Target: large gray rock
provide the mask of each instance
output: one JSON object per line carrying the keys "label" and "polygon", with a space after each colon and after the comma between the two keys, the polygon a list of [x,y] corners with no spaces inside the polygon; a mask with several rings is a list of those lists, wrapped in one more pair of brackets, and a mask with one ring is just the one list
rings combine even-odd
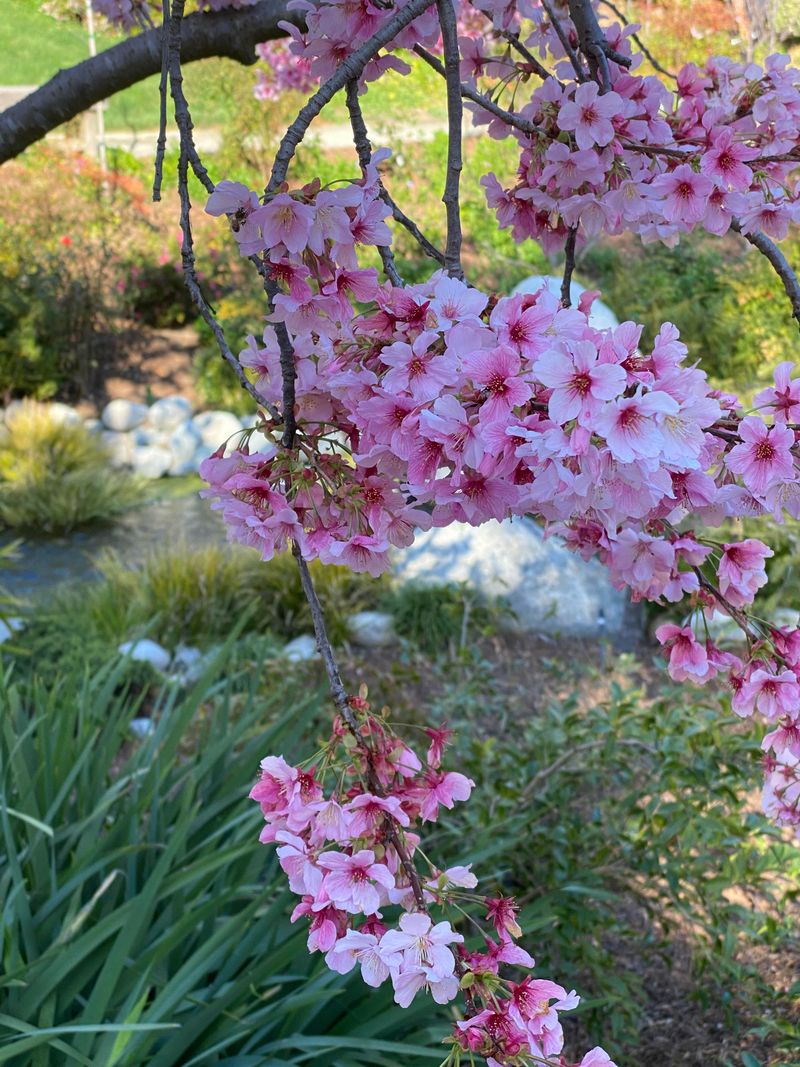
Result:
{"label": "large gray rock", "polygon": [[189,419],[192,414],[192,406],[189,400],[179,395],[172,395],[155,401],[150,407],[147,418],[148,423],[155,431],[166,432],[174,430]]}
{"label": "large gray rock", "polygon": [[148,479],[158,479],[167,473],[172,463],[172,455],[168,448],[154,444],[152,445],[136,445],[132,450],[130,464],[135,474]]}
{"label": "large gray rock", "polygon": [[[545,287],[556,296],[560,296],[562,279],[555,276],[533,275],[519,283],[512,291],[512,295],[534,293]],[[600,300],[594,300],[589,317],[589,324],[594,328],[600,330],[614,328],[619,325],[619,320],[612,310]],[[570,287],[570,298],[573,306],[577,307],[581,294],[586,291],[584,286],[572,279]]]}
{"label": "large gray rock", "polygon": [[106,405],[101,414],[101,419],[106,429],[118,432],[127,432],[136,428],[144,421],[148,414],[148,409],[146,405],[119,398],[111,401]]}
{"label": "large gray rock", "polygon": [[598,561],[586,562],[565,548],[557,537],[545,538],[541,529],[529,519],[517,518],[502,523],[492,520],[477,528],[458,523],[420,533],[411,547],[395,554],[395,572],[400,581],[417,581],[429,584],[466,582],[486,597],[505,597],[515,614],[506,621],[509,628],[553,634],[584,636],[620,633],[625,625],[626,595],[614,589],[604,568]]}
{"label": "large gray rock", "polygon": [[218,410],[200,413],[191,420],[192,426],[199,435],[203,445],[209,448],[209,452],[216,450],[223,443],[233,435],[241,431],[242,425],[238,417],[230,412]]}

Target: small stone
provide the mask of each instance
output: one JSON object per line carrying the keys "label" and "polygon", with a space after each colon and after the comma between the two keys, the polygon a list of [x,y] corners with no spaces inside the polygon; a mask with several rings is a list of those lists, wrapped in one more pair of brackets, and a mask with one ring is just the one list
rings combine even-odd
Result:
{"label": "small stone", "polygon": [[383,647],[392,644],[396,637],[394,630],[392,615],[377,611],[363,611],[354,614],[348,618],[347,625],[349,634],[354,643],[369,648]]}
{"label": "small stone", "polygon": [[134,472],[141,477],[152,479],[158,479],[167,473],[172,462],[172,456],[169,450],[157,445],[137,445],[132,449],[131,464]]}
{"label": "small stone", "polygon": [[147,421],[154,430],[161,432],[165,432],[174,430],[190,419],[192,414],[192,404],[185,398],[178,395],[173,395],[155,401],[148,410]]}
{"label": "small stone", "polygon": [[137,739],[144,739],[152,735],[155,731],[155,725],[152,719],[143,717],[138,717],[130,721],[130,730]]}
{"label": "small stone", "polygon": [[100,435],[102,443],[109,455],[111,465],[115,467],[122,467],[131,465],[135,445],[133,433],[104,430]]}
{"label": "small stone", "polygon": [[101,420],[107,429],[119,432],[126,432],[134,429],[144,422],[149,410],[146,405],[120,398],[116,398],[108,403],[101,413]]}
{"label": "small stone", "polygon": [[101,420],[93,417],[84,420],[84,428],[88,433],[93,435],[102,433],[103,429],[103,424]]}
{"label": "small stone", "polygon": [[208,661],[208,656],[198,649],[190,646],[179,645],[172,659],[171,670],[175,679],[182,685],[191,685],[201,677]]}
{"label": "small stone", "polygon": [[238,417],[230,412],[218,410],[205,412],[195,416],[191,421],[192,426],[199,435],[202,442],[211,451],[215,450],[233,436],[239,434],[242,429],[242,425]]}
{"label": "small stone", "polygon": [[121,655],[129,655],[133,661],[149,663],[153,668],[159,671],[166,671],[171,661],[170,653],[156,642],[150,639],[141,639],[134,642],[126,642],[120,645],[118,650]]}
{"label": "small stone", "polygon": [[71,426],[80,425],[83,421],[79,413],[73,408],[66,404],[58,402],[52,402],[47,405],[48,414],[52,422],[58,425],[62,425]]}
{"label": "small stone", "polygon": [[312,660],[319,657],[315,638],[310,635],[301,635],[287,643],[282,651],[282,655],[287,659],[293,662]]}

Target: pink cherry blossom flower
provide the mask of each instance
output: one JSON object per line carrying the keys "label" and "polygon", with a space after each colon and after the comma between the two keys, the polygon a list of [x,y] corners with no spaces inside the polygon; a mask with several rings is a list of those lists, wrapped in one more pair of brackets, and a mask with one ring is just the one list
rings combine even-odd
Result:
{"label": "pink cherry blossom flower", "polygon": [[394,879],[386,864],[375,862],[374,852],[369,849],[363,849],[353,855],[336,852],[322,852],[317,859],[318,866],[326,872],[323,885],[332,902],[349,913],[370,915],[378,911],[380,903],[380,895],[373,882],[388,890],[394,886]]}
{"label": "pink cherry blossom flower", "polygon": [[290,253],[299,253],[306,247],[314,220],[314,209],[309,205],[301,203],[286,193],[279,193],[253,214],[261,227],[264,240],[269,249],[282,244]]}
{"label": "pink cherry blossom flower", "polygon": [[741,420],[738,431],[743,443],[734,446],[725,458],[729,470],[740,475],[746,487],[758,496],[763,496],[769,488],[782,481],[790,481],[794,476],[794,461],[791,451],[794,441],[794,433],[785,427],[777,425],[770,428],[757,417],[749,416]]}
{"label": "pink cherry blossom flower", "polygon": [[656,638],[669,652],[669,674],[676,681],[690,681],[696,684],[702,684],[716,673],[709,663],[706,648],[698,642],[691,627],[681,627],[670,623],[660,626],[656,631]]}
{"label": "pink cherry blossom flower", "polygon": [[563,423],[577,418],[588,425],[593,416],[600,410],[603,401],[612,400],[623,392],[626,382],[626,374],[622,367],[613,363],[599,363],[599,353],[593,343],[580,341],[544,353],[533,365],[533,370],[539,380],[548,388],[553,390],[548,403],[549,414],[556,422]]}
{"label": "pink cherry blossom flower", "polygon": [[594,420],[596,431],[605,437],[609,450],[614,458],[624,463],[634,463],[637,459],[657,456],[662,447],[663,439],[657,423],[657,415],[676,415],[680,409],[678,403],[666,393],[657,391],[644,394],[640,387],[633,396],[621,398],[605,405]]}
{"label": "pink cherry blossom flower", "polygon": [[443,806],[449,809],[453,808],[455,801],[467,801],[475,782],[458,772],[439,772],[430,770],[425,774],[424,783],[417,788],[417,795],[420,802],[423,821],[433,821],[437,819],[439,806]]}
{"label": "pink cherry blossom flower", "polygon": [[722,547],[722,556],[717,572],[720,590],[735,607],[742,607],[752,602],[758,589],[766,584],[765,559],[775,554],[760,541],[751,538],[737,543],[725,543]]}
{"label": "pink cherry blossom flower", "polygon": [[756,150],[734,141],[734,134],[730,127],[723,127],[713,131],[710,136],[710,147],[703,155],[700,162],[700,169],[705,175],[722,184],[737,190],[748,190],[753,178],[753,172],[745,163],[756,158],[760,153]]}
{"label": "pink cherry blossom flower", "polygon": [[739,715],[747,714],[745,708],[756,709],[769,721],[773,721],[782,715],[796,715],[800,704],[800,685],[794,673],[788,669],[775,673],[759,668],[752,673],[741,689],[739,700],[734,708]]}
{"label": "pink cherry blossom flower", "polygon": [[800,418],[800,379],[792,380],[791,375],[797,365],[791,362],[782,362],[774,370],[774,387],[770,387],[756,394],[755,401],[756,406],[770,408],[776,423],[797,422]]}
{"label": "pink cherry blossom flower", "polygon": [[380,797],[369,793],[362,793],[347,804],[345,810],[347,814],[349,823],[349,830],[352,837],[361,837],[375,832],[378,827],[383,824],[388,816],[403,827],[408,827],[410,820],[402,809],[400,800],[395,796]]}
{"label": "pink cherry blossom flower", "polygon": [[[374,988],[378,987],[389,977],[390,965],[396,965],[393,957],[388,953],[379,951],[379,938],[373,934],[350,929],[327,953],[325,959],[329,968],[341,974],[349,973],[356,965],[360,966],[362,977],[366,984]],[[401,957],[398,952],[395,957],[398,963]]]}
{"label": "pink cherry blossom flower", "polygon": [[453,975],[455,968],[455,959],[449,945],[463,942],[463,936],[452,930],[450,923],[446,921],[434,924],[428,914],[420,912],[402,914],[399,920],[399,929],[386,931],[380,942],[380,952],[384,959],[395,961],[397,953],[401,955],[400,970],[420,968],[426,969],[424,977],[448,978]]}
{"label": "pink cherry blossom flower", "polygon": [[596,82],[590,81],[578,86],[573,99],[562,104],[558,114],[557,123],[560,130],[573,132],[579,149],[590,149],[595,145],[604,146],[610,143],[614,136],[613,118],[623,111],[623,100],[614,90],[600,96],[600,89]]}
{"label": "pink cherry blossom flower", "polygon": [[651,184],[651,188],[654,193],[664,197],[661,209],[667,222],[682,223],[693,225],[701,221],[710,195],[715,185],[711,179],[693,170],[689,164],[680,164],[674,170],[655,178]]}
{"label": "pink cherry blossom flower", "polygon": [[464,358],[463,370],[485,389],[486,398],[481,408],[481,418],[487,422],[504,418],[513,408],[526,402],[533,395],[530,386],[520,377],[521,361],[516,352],[505,346],[499,346],[493,349],[481,350]]}

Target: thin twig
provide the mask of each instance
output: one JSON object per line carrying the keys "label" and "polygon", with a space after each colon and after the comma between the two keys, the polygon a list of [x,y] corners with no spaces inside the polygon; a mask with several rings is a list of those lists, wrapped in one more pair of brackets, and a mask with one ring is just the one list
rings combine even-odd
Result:
{"label": "thin twig", "polygon": [[571,306],[571,283],[575,265],[575,251],[577,232],[577,227],[573,227],[568,230],[565,246],[565,263],[561,288],[561,302],[563,307],[568,308]]}
{"label": "thin twig", "polygon": [[[532,777],[523,790],[521,795],[523,799],[529,798],[541,784],[567,764],[579,753],[592,751],[600,748],[607,743],[607,739],[603,738],[590,741],[571,747],[550,764],[539,771]],[[654,757],[658,755],[657,749],[646,742],[631,738],[614,739],[614,745],[639,748],[645,751]]]}
{"label": "thin twig", "polygon": [[[632,62],[630,58],[616,51],[609,43],[599,23],[591,0],[567,0],[570,17],[576,29],[581,50],[588,59],[591,74],[593,78],[604,86],[611,85],[607,60],[611,60],[625,68],[630,68]],[[541,0],[544,5],[548,0]]]}
{"label": "thin twig", "polygon": [[[361,167],[364,171],[369,166],[372,156],[372,149],[358,97],[358,84],[356,80],[347,83],[346,92],[346,101],[354,142]],[[403,287],[403,281],[397,270],[393,253],[390,246],[379,245],[378,250],[386,277],[397,287]],[[379,179],[378,184],[380,191],[385,191],[382,183]]]}
{"label": "thin twig", "polygon": [[447,96],[448,134],[447,169],[444,193],[442,199],[446,209],[447,231],[445,254],[445,268],[451,277],[463,280],[464,274],[461,262],[462,235],[459,196],[460,177],[463,165],[462,158],[462,126],[463,110],[461,98],[460,63],[456,18],[452,0],[437,0],[437,9],[442,35]]}
{"label": "thin twig", "polygon": [[[677,82],[676,75],[661,65],[655,58],[643,42],[636,32],[630,35],[639,49],[649,62],[653,68],[665,76]],[[598,0],[607,7],[619,18],[623,25],[627,26],[631,24],[619,8],[609,0]]]}
{"label": "thin twig", "polygon": [[[471,101],[511,126],[528,135],[534,135],[537,130],[537,125],[524,117],[517,115],[502,108],[485,95],[461,83],[460,88],[460,93],[463,98]],[[413,47],[414,52],[443,77],[446,77],[445,66],[421,45],[417,44]]]}
{"label": "thin twig", "polygon": [[166,146],[167,104],[169,80],[169,21],[170,5],[169,0],[164,0],[162,16],[162,36],[161,40],[162,62],[159,90],[160,96],[159,131],[156,148],[152,197],[154,202],[160,201],[163,176],[163,165]]}
{"label": "thin twig", "polygon": [[338,91],[345,87],[348,82],[358,80],[371,59],[402,30],[430,6],[430,0],[411,0],[401,8],[371,37],[338,66],[332,76],[310,97],[286,132],[277,151],[269,181],[264,194],[269,198],[274,195],[286,178],[289,164],[311,123]]}
{"label": "thin twig", "polygon": [[777,245],[761,231],[743,232],[740,221],[734,218],[731,223],[731,228],[742,236],[765,256],[773,267],[781,281],[791,304],[793,316],[800,325],[800,285],[796,274]]}
{"label": "thin twig", "polygon": [[169,29],[168,63],[171,94],[174,102],[176,124],[179,130],[182,148],[186,155],[188,163],[197,178],[209,193],[214,192],[214,184],[202,162],[196,149],[192,134],[193,124],[187,100],[183,91],[183,78],[180,55],[181,45],[181,26],[184,12],[185,0],[172,0]]}
{"label": "thin twig", "polygon": [[383,189],[380,196],[392,210],[393,218],[408,231],[420,246],[427,256],[444,266],[445,262],[444,254],[425,236],[414,221],[402,211],[390,195],[387,190]]}

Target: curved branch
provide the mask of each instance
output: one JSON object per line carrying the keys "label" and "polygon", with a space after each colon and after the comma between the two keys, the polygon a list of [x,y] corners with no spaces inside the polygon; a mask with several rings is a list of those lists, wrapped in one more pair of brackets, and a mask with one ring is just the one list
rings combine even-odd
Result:
{"label": "curved branch", "polygon": [[733,218],[731,228],[745,239],[767,258],[781,281],[792,308],[792,314],[800,326],[800,285],[797,275],[778,246],[761,231],[743,232],[740,221]]}
{"label": "curved branch", "polygon": [[[0,163],[13,158],[51,131],[101,101],[149,76],[160,73],[162,66],[162,30],[158,27],[130,38],[70,68],[62,70],[38,89],[0,114]],[[216,13],[195,13],[185,18],[182,31],[181,60],[183,64],[210,57],[227,57],[249,66],[256,61],[255,46],[259,43],[287,35],[280,25],[285,20],[302,26],[302,16],[288,10],[286,0],[260,0],[257,4],[247,8]]]}

